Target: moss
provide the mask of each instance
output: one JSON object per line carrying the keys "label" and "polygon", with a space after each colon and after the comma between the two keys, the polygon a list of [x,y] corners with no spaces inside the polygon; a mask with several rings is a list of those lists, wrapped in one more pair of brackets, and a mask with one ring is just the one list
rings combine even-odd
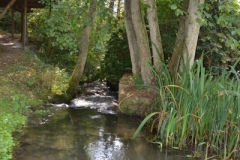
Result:
{"label": "moss", "polygon": [[119,106],[119,111],[125,113],[123,114],[128,114],[142,116],[146,116],[149,112],[154,103],[157,96],[157,92],[155,91],[154,87],[150,86],[142,88],[135,85],[134,79],[131,74],[126,74],[120,79],[119,88],[119,94],[118,98]]}

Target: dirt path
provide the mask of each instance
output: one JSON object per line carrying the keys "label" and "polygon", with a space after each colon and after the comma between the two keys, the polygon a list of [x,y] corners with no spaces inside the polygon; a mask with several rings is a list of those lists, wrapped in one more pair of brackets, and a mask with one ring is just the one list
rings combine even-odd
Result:
{"label": "dirt path", "polygon": [[23,50],[20,43],[16,40],[12,40],[12,38],[6,34],[0,32],[0,76],[2,76],[6,74],[7,68],[11,66],[15,63],[16,63],[18,59],[20,54]]}

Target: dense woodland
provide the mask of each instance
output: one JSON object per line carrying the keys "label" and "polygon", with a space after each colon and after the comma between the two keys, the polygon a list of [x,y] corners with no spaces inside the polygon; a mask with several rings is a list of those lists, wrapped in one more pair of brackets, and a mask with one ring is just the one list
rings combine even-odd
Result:
{"label": "dense woodland", "polygon": [[[153,125],[152,130],[155,137],[153,141],[162,146],[184,148],[188,147],[194,150],[194,156],[206,159],[212,156],[224,159],[238,159],[240,150],[240,126],[239,121],[240,111],[239,72],[240,66],[239,62],[240,48],[240,3],[236,0],[130,0],[40,0],[45,5],[45,9],[34,9],[28,16],[28,26],[29,46],[43,63],[57,67],[61,78],[50,88],[51,96],[68,101],[78,93],[79,84],[101,79],[107,82],[111,89],[117,90],[119,79],[126,73],[131,73],[134,82],[142,89],[152,86],[156,87],[159,95],[155,105],[151,106],[151,111],[141,125],[134,138],[147,121]],[[0,21],[1,30],[11,32],[12,14],[9,9]],[[21,33],[21,14],[14,11],[15,35]]]}

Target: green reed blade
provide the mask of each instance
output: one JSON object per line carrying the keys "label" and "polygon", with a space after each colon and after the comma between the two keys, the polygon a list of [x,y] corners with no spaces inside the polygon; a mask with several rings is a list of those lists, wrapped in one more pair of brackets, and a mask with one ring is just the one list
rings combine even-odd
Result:
{"label": "green reed blade", "polygon": [[148,120],[152,118],[154,115],[159,114],[159,112],[155,112],[150,114],[145,118],[144,119],[139,126],[133,135],[131,139],[135,139],[141,130]]}

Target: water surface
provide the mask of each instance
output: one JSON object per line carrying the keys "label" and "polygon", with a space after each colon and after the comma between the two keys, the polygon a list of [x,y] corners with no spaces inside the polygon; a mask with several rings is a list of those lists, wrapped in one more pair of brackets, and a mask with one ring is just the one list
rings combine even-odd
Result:
{"label": "water surface", "polygon": [[53,116],[49,118],[45,124],[28,126],[24,130],[20,139],[20,143],[14,154],[14,160],[187,160],[186,156],[187,152],[174,150],[162,151],[157,146],[147,142],[146,137],[147,132],[142,132],[135,140],[131,140],[131,137],[136,129],[140,122],[136,117],[121,115],[100,113],[92,109],[63,108],[57,110]]}

